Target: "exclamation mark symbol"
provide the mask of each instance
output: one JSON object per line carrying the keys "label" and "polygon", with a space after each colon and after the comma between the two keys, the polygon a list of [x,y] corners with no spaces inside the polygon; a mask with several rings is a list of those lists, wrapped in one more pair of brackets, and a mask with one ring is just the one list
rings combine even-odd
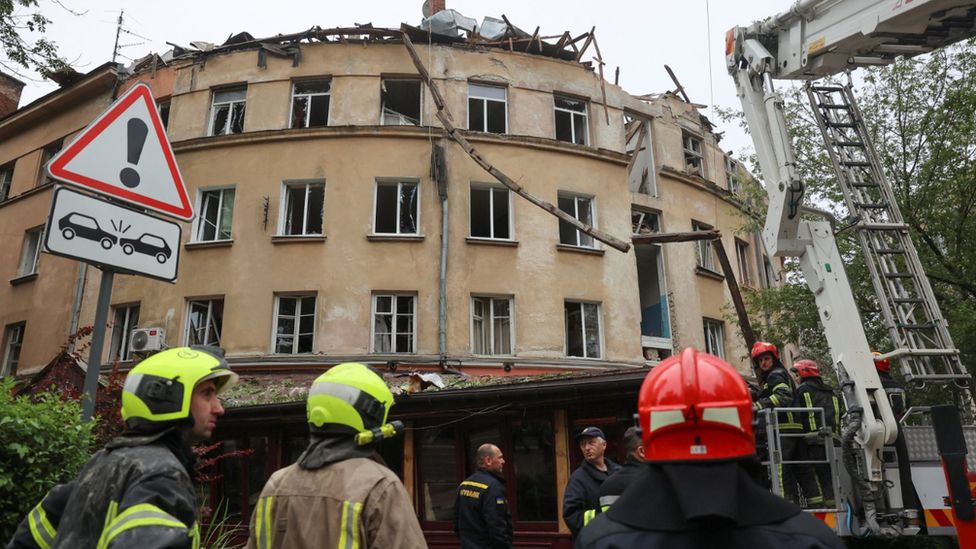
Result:
{"label": "exclamation mark symbol", "polygon": [[[137,165],[141,156],[148,133],[148,128],[146,124],[143,120],[136,118],[128,120],[127,127],[127,162],[133,165]],[[120,180],[127,188],[136,188],[140,183],[140,177],[138,172],[132,167],[124,167],[120,173]]]}

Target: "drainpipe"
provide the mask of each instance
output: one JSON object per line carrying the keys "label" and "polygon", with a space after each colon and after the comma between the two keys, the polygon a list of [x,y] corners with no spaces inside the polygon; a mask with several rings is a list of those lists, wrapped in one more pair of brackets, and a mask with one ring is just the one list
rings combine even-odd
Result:
{"label": "drainpipe", "polygon": [[74,352],[76,343],[73,337],[78,333],[80,316],[87,273],[88,263],[80,263],[76,280],[76,288],[68,336],[69,336],[69,342],[67,350],[68,354]]}
{"label": "drainpipe", "polygon": [[443,368],[446,363],[447,279],[449,230],[449,206],[447,188],[446,157],[446,139],[442,138],[440,142],[432,146],[431,165],[431,174],[436,183],[441,204],[441,238],[439,284],[438,346],[438,351]]}

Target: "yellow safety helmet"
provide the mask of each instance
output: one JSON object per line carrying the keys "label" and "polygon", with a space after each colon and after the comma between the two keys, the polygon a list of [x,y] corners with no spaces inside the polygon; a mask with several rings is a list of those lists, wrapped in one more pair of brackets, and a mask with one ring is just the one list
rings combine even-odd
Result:
{"label": "yellow safety helmet", "polygon": [[332,430],[355,433],[378,428],[385,424],[394,399],[390,389],[382,378],[364,365],[359,363],[343,363],[333,367],[316,379],[310,389],[307,402],[307,418],[312,430]]}
{"label": "yellow safety helmet", "polygon": [[231,371],[223,356],[223,350],[217,347],[201,346],[173,348],[153,355],[134,366],[127,376],[122,393],[122,418],[130,428],[172,424],[191,417],[190,407],[193,390],[201,381],[214,380],[217,386],[218,394],[232,387],[238,379],[238,375]]}

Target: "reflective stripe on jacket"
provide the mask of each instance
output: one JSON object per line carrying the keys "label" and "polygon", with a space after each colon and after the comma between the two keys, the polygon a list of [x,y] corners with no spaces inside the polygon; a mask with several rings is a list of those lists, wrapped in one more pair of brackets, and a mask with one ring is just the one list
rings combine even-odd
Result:
{"label": "reflective stripe on jacket", "polygon": [[[787,407],[792,407],[794,402],[794,385],[792,379],[782,366],[774,366],[762,380],[760,389],[753,406],[756,411],[760,410]],[[777,415],[780,431],[802,431],[802,425],[797,421],[792,412],[784,412]]]}
{"label": "reflective stripe on jacket", "polygon": [[399,479],[387,468],[372,459],[357,457],[332,463],[316,469],[305,469],[295,464],[275,472],[267,482],[253,510],[248,543],[248,549],[308,548],[321,547],[344,549],[411,549],[427,547],[409,496]]}
{"label": "reflective stripe on jacket", "polygon": [[511,549],[513,539],[513,531],[510,511],[503,477],[487,470],[478,470],[458,486],[455,504],[454,532],[458,535],[462,549]]}
{"label": "reflective stripe on jacket", "polygon": [[834,437],[840,438],[840,417],[842,413],[842,406],[839,398],[833,389],[819,378],[806,378],[797,386],[795,407],[822,408],[824,425],[819,424],[821,415],[814,411],[804,413],[801,422],[804,431],[814,433],[825,427],[829,429]]}

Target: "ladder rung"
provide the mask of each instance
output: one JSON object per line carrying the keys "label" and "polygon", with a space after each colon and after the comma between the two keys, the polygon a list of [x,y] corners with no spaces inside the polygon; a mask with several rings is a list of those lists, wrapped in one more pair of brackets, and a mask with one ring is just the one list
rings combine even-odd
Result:
{"label": "ladder rung", "polygon": [[906,251],[904,249],[896,248],[879,248],[874,250],[877,254],[892,255],[902,254]]}
{"label": "ladder rung", "polygon": [[858,141],[835,141],[835,145],[841,147],[863,147],[866,145],[862,142]]}
{"label": "ladder rung", "polygon": [[892,301],[897,304],[919,304],[924,303],[924,300],[920,298],[894,298]]}
{"label": "ladder rung", "polygon": [[936,323],[913,324],[897,323],[896,325],[899,329],[918,330],[925,330],[932,329],[936,327]]}
{"label": "ladder rung", "polygon": [[858,223],[858,228],[863,230],[884,231],[903,231],[908,229],[908,225],[903,223]]}
{"label": "ladder rung", "polygon": [[844,91],[844,88],[839,86],[812,86],[810,90],[817,92],[840,92]]}
{"label": "ladder rung", "polygon": [[850,110],[850,106],[845,104],[819,104],[818,106],[821,108],[838,110],[845,109]]}
{"label": "ladder rung", "polygon": [[912,273],[904,272],[893,272],[891,273],[883,273],[883,276],[890,279],[895,279],[914,278],[914,275]]}
{"label": "ladder rung", "polygon": [[870,181],[864,182],[851,182],[851,186],[859,188],[875,188],[880,186],[876,182]]}
{"label": "ladder rung", "polygon": [[957,349],[912,349],[895,358],[910,357],[950,356],[959,355],[959,350]]}
{"label": "ladder rung", "polygon": [[826,126],[834,128],[855,128],[857,124],[851,123],[834,123],[827,121],[829,122],[824,122]]}
{"label": "ladder rung", "polygon": [[871,162],[865,161],[841,161],[840,164],[844,166],[851,167],[870,167],[872,166]]}
{"label": "ladder rung", "polygon": [[885,202],[883,203],[855,203],[856,207],[864,209],[883,209],[888,208],[888,204]]}

